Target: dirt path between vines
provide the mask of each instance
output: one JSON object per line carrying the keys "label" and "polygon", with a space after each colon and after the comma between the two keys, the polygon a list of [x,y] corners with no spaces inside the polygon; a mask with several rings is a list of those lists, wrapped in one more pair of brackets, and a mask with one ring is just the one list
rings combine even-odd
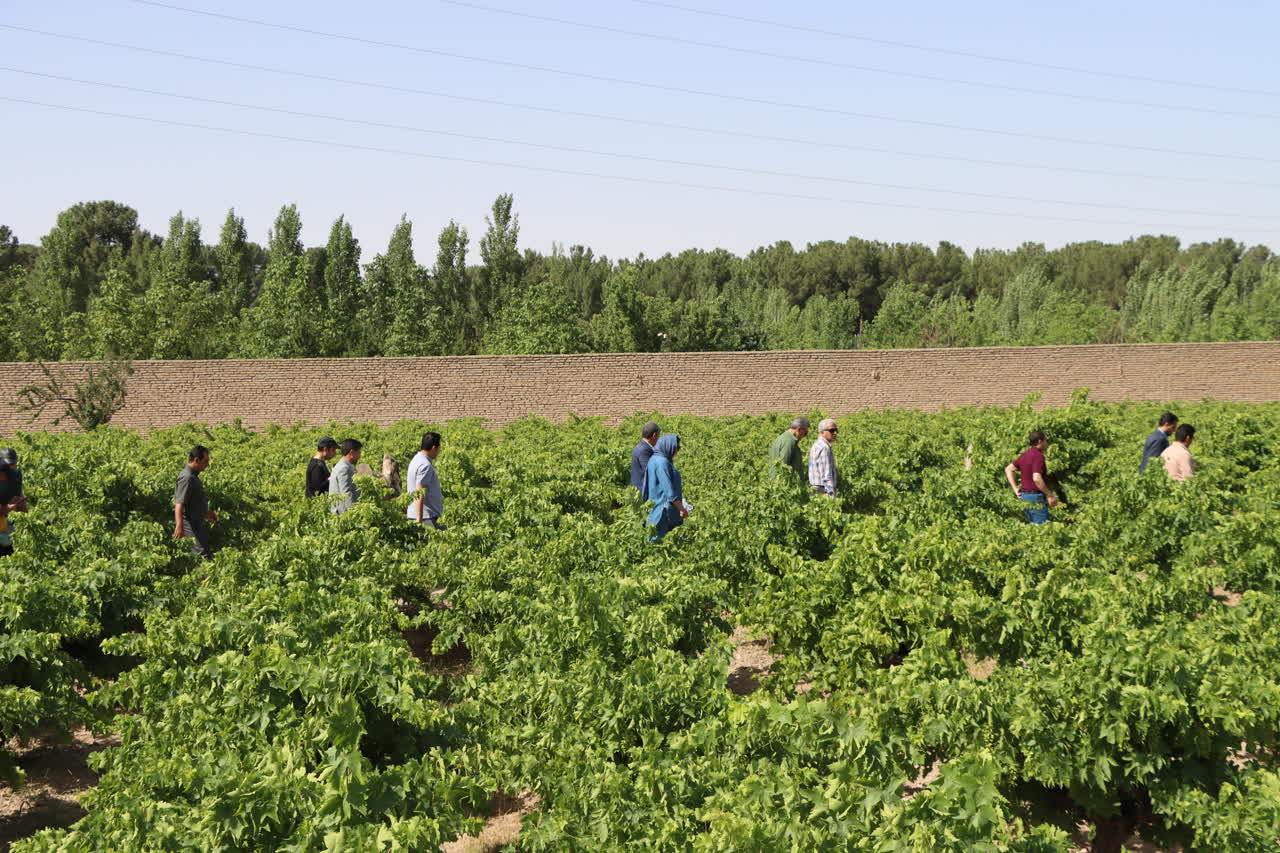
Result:
{"label": "dirt path between vines", "polygon": [[517,841],[523,817],[538,809],[541,801],[537,795],[529,791],[522,791],[513,795],[498,794],[491,805],[491,814],[479,836],[462,836],[455,840],[441,845],[441,853],[489,853]]}
{"label": "dirt path between vines", "polygon": [[736,626],[730,637],[734,650],[728,673],[727,682],[728,689],[737,696],[747,696],[759,689],[761,680],[768,677],[770,668],[781,657],[770,652],[772,641],[767,637],[753,639],[751,629],[744,626]]}
{"label": "dirt path between vines", "polygon": [[80,796],[97,784],[98,776],[87,764],[88,755],[119,744],[119,737],[115,735],[96,737],[90,731],[82,730],[74,733],[72,742],[68,744],[36,744],[22,749],[14,739],[8,746],[17,754],[19,764],[27,773],[26,785],[16,791],[7,785],[0,786],[0,853],[7,853],[13,843],[46,828],[67,828],[86,814],[79,802]]}

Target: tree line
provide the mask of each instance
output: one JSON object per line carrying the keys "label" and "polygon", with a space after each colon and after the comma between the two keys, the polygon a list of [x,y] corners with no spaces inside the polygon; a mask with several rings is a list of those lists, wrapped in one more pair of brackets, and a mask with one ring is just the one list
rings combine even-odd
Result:
{"label": "tree line", "polygon": [[479,263],[469,262],[468,228],[452,220],[440,230],[432,249],[415,248],[414,225],[402,216],[385,249],[367,261],[346,217],[333,221],[325,246],[303,246],[301,215],[294,204],[281,207],[264,247],[249,240],[243,218],[229,210],[215,242],[207,242],[199,221],[175,214],[164,237],[141,229],[135,209],[114,201],[81,202],[62,212],[38,245],[21,243],[8,226],[0,225],[0,298],[10,311],[0,331],[0,360],[255,358],[931,347],[1280,339],[1280,259],[1268,248],[1224,239],[1184,246],[1175,237],[1146,235],[1119,243],[1083,242],[1052,250],[1031,242],[1012,250],[964,250],[953,244],[886,243],[855,238],[814,243],[800,250],[784,240],[739,256],[719,248],[614,261],[578,244],[545,254],[519,246],[519,221],[510,194],[495,199],[478,243]]}

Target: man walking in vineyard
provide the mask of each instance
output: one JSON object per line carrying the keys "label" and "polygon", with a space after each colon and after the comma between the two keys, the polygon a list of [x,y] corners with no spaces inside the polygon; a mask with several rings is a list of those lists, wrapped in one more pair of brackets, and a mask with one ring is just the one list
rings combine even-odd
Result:
{"label": "man walking in vineyard", "polygon": [[1160,416],[1157,428],[1147,438],[1144,444],[1139,472],[1144,473],[1150,459],[1160,456],[1169,445],[1168,437],[1178,427],[1178,418],[1174,413],[1166,412]]}
{"label": "man walking in vineyard", "polygon": [[338,453],[338,443],[331,437],[324,437],[317,442],[317,451],[309,462],[306,474],[306,496],[309,498],[329,493],[329,485],[330,473],[326,463]]}
{"label": "man walking in vineyard", "polygon": [[187,463],[177,477],[173,501],[174,505],[174,540],[192,538],[192,551],[201,558],[208,559],[212,557],[209,537],[208,524],[217,520],[216,514],[209,510],[206,494],[199,474],[208,468],[210,461],[209,448],[197,444],[189,451]]}
{"label": "man walking in vineyard", "polygon": [[638,490],[643,498],[648,498],[647,489],[646,472],[648,464],[653,454],[661,432],[659,425],[655,422],[649,421],[643,425],[641,439],[634,448],[631,459],[630,486]]}
{"label": "man walking in vineyard", "polygon": [[342,441],[339,447],[342,457],[332,470],[329,481],[329,496],[342,496],[343,500],[334,503],[330,511],[339,515],[351,508],[359,497],[359,491],[354,481],[355,467],[361,457],[362,442],[352,437]]}
{"label": "man walking in vineyard", "polygon": [[812,444],[809,455],[808,476],[810,485],[816,492],[834,498],[836,493],[838,474],[831,445],[837,438],[838,426],[835,420],[829,418],[821,421],[819,425],[819,438]]}
{"label": "man walking in vineyard", "polygon": [[[1026,509],[1026,520],[1032,524],[1045,524],[1049,519],[1048,509],[1057,505],[1058,500],[1047,482],[1047,468],[1044,452],[1049,443],[1043,431],[1035,430],[1028,435],[1028,448],[1013,462],[1006,467],[1005,472],[1009,484],[1018,500],[1031,504]],[[1015,470],[1019,480],[1015,481]]]}
{"label": "man walking in vineyard", "polygon": [[409,464],[407,475],[407,490],[416,497],[407,507],[407,518],[431,528],[443,530],[446,526],[438,521],[443,511],[443,503],[441,487],[434,463],[441,449],[441,435],[436,432],[425,432],[422,437],[420,449]]}
{"label": "man walking in vineyard", "polygon": [[1174,441],[1161,453],[1161,457],[1164,462],[1165,470],[1169,477],[1175,481],[1181,482],[1193,477],[1195,473],[1196,463],[1189,449],[1194,438],[1195,428],[1187,423],[1179,426],[1174,434]]}
{"label": "man walking in vineyard", "polygon": [[10,513],[25,511],[26,507],[19,474],[7,458],[0,457],[0,557],[13,554],[11,531]]}
{"label": "man walking in vineyard", "polygon": [[22,473],[19,468],[19,459],[17,451],[11,447],[0,448],[0,462],[8,463],[10,471],[10,479],[14,484],[12,488],[16,489],[16,493],[20,506],[19,511],[27,511]]}
{"label": "man walking in vineyard", "polygon": [[805,438],[809,431],[810,423],[807,418],[799,417],[792,421],[790,427],[775,439],[770,448],[770,475],[776,477],[785,473],[793,473],[799,483],[803,483],[807,473],[804,456],[799,447],[799,440]]}

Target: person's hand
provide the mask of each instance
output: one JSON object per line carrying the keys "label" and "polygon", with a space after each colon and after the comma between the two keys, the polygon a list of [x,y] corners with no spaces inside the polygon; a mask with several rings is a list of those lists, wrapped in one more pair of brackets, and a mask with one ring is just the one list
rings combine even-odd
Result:
{"label": "person's hand", "polygon": [[176,541],[184,538],[182,530],[180,527],[174,530],[172,537],[172,539]]}
{"label": "person's hand", "polygon": [[1012,493],[1016,499],[1020,499],[1021,495],[1020,490],[1016,488],[1012,488]]}
{"label": "person's hand", "polygon": [[215,522],[219,521],[217,513],[209,510],[206,514],[206,517],[209,522]]}
{"label": "person's hand", "polygon": [[689,514],[688,510],[683,506],[679,506],[678,511],[681,518],[687,518]]}
{"label": "person's hand", "polygon": [[1055,495],[1047,495],[1047,505],[1051,508],[1057,506],[1059,502]]}

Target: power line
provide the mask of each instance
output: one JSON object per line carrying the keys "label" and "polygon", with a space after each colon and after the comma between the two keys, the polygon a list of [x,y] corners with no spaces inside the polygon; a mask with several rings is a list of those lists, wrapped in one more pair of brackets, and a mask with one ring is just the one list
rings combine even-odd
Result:
{"label": "power line", "polygon": [[720,100],[916,126],[960,131],[1005,137],[1125,150],[1271,164],[1280,163],[1280,159],[1250,155],[1168,148],[1033,133],[918,119],[912,119],[823,106],[782,101],[656,83],[459,53],[266,21],[150,0],[130,0],[135,3],[195,15],[367,45],[561,76]]}
{"label": "power line", "polygon": [[1,65],[0,71],[84,85],[188,101],[333,122],[547,150],[694,168],[726,171],[740,174],[837,183],[881,189],[934,193],[975,198],[1150,213],[1245,219],[1274,222],[1277,217],[1229,212],[1160,208],[1034,197],[872,181],[838,176],[808,174],[660,157],[483,135],[268,106],[67,76]]}
{"label": "power line", "polygon": [[607,33],[790,62],[899,77],[910,79],[991,89],[995,90],[1124,106],[1225,116],[1277,120],[1280,114],[1175,104],[1063,91],[937,75],[772,51],[600,24],[534,13],[462,0],[438,0],[444,4],[462,8]]}
{"label": "power line", "polygon": [[[583,177],[647,185],[666,186],[753,196],[954,214],[969,216],[976,215],[1018,219],[1069,222],[1097,225],[1114,225],[1154,229],[1198,230],[1208,226],[1085,218],[974,209],[941,207],[900,202],[877,201],[690,182],[658,178],[646,178],[557,167],[465,157],[248,130],[54,103],[0,94],[0,100],[51,109],[241,136],[366,152],[382,153],[470,165],[505,168],[577,177]],[[1274,229],[1247,228],[1238,230],[1242,233],[1275,233]]]}
{"label": "power line", "polygon": [[1206,183],[1247,187],[1253,189],[1280,189],[1280,184],[1219,177],[1204,177],[1095,169],[1031,162],[981,158],[932,152],[922,152],[833,141],[718,128],[507,101],[459,94],[451,92],[367,81],[210,57],[0,23],[1,28],[58,39],[257,72],[371,89],[564,116],[759,141],[963,163],[1118,178],[1152,180],[1164,183]]}
{"label": "power line", "polygon": [[1280,90],[1257,89],[1087,68],[954,49],[881,38],[780,21],[692,7],[662,0],[629,0],[637,4],[670,9],[691,14],[717,18],[842,39],[938,54],[1090,76],[1230,93],[1271,97],[1280,97]]}

